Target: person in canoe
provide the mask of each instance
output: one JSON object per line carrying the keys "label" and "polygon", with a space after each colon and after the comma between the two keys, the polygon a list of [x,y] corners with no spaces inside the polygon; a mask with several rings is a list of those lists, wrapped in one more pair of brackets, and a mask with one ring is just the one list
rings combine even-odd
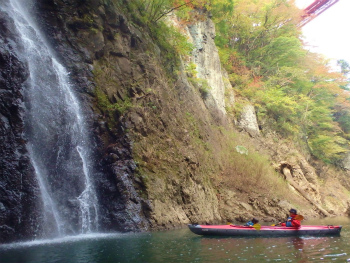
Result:
{"label": "person in canoe", "polygon": [[279,224],[280,226],[293,227],[300,227],[301,225],[301,223],[299,219],[300,216],[298,216],[297,211],[296,209],[290,209],[289,212],[290,213],[289,217],[288,217],[286,222],[282,223],[281,221]]}
{"label": "person in canoe", "polygon": [[255,225],[260,221],[256,219],[254,217],[252,220],[247,222],[244,226],[253,226]]}

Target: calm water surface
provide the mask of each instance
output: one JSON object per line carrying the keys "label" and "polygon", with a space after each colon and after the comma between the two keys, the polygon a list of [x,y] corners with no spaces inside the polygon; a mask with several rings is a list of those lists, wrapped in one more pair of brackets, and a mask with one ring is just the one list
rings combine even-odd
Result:
{"label": "calm water surface", "polygon": [[130,234],[96,234],[52,240],[37,241],[4,245],[0,245],[0,263],[50,263],[55,262],[70,263],[77,262],[81,263],[96,262],[103,263],[132,262],[149,263],[172,262],[288,262],[350,262],[350,218],[330,218],[316,221],[304,221],[303,224],[326,224],[343,225],[341,235],[336,237],[297,237],[261,238],[203,237],[195,235],[187,229],[152,233]]}

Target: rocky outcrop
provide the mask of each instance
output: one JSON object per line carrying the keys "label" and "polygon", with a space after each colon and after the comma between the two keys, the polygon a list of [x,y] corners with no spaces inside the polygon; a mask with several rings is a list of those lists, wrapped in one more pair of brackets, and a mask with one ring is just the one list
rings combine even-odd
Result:
{"label": "rocky outcrop", "polygon": [[0,9],[0,120],[0,223],[0,243],[5,241],[9,242],[21,238],[29,238],[38,231],[36,223],[40,214],[35,207],[39,207],[38,194],[37,196],[38,188],[34,175],[34,170],[29,160],[24,133],[23,113],[24,101],[23,94],[25,91],[25,82],[28,78],[29,74],[28,69],[24,60],[20,55],[21,46],[13,20],[4,12]]}
{"label": "rocky outcrop", "polygon": [[243,107],[240,117],[238,121],[237,126],[242,129],[248,133],[253,137],[258,136],[260,133],[256,115],[255,111],[254,106],[248,104]]}
{"label": "rocky outcrop", "polygon": [[[281,162],[279,165],[280,172],[284,175],[287,181],[300,195],[308,201],[316,208],[325,216],[331,216],[326,210],[321,207],[320,202],[320,195],[317,183],[316,185],[307,180],[302,171],[301,167],[297,164],[290,164],[286,162]],[[309,176],[314,173],[311,171],[308,173],[304,173]]]}
{"label": "rocky outcrop", "polygon": [[[198,78],[206,80],[210,88],[209,92],[210,96],[205,101],[211,111],[218,110],[221,114],[226,115],[225,102],[225,85],[223,77],[223,73],[217,48],[214,42],[215,34],[215,24],[209,19],[202,21],[198,21],[188,26],[188,29],[190,40],[194,45],[194,50],[192,53],[192,60],[197,66],[196,70],[198,71]],[[230,87],[228,87],[229,91]]]}
{"label": "rocky outcrop", "polygon": [[257,137],[253,139],[256,143],[257,149],[262,152],[267,152],[271,159],[277,172],[284,178],[290,187],[292,193],[297,193],[298,199],[307,201],[308,204],[304,204],[305,207],[311,205],[313,211],[302,212],[305,214],[309,214],[309,216],[325,216],[340,215],[344,214],[347,208],[347,200],[345,188],[347,184],[345,179],[341,179],[343,171],[334,171],[325,165],[321,165],[319,161],[314,160],[310,157],[306,157],[299,151],[287,140],[285,141],[276,135],[270,134],[266,134],[262,137]]}
{"label": "rocky outcrop", "polygon": [[347,170],[350,170],[350,153],[347,153],[344,159],[343,160],[343,168]]}

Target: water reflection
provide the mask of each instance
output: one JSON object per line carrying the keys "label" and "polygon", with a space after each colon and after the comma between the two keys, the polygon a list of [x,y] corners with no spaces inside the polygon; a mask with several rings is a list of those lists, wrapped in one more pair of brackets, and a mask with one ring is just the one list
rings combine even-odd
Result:
{"label": "water reflection", "polygon": [[300,263],[309,262],[338,262],[345,262],[346,260],[349,242],[349,238],[345,237],[287,237],[265,238],[211,238],[203,237],[201,240],[201,254],[208,258],[214,259],[219,258],[224,260],[221,262],[229,261],[268,262],[278,261],[285,262],[296,262]]}
{"label": "water reflection", "polygon": [[292,239],[293,246],[295,250],[295,256],[297,260],[298,263],[303,263],[308,262],[308,260],[307,256],[304,251],[304,247],[305,243],[303,239],[299,237],[296,237]]}
{"label": "water reflection", "polygon": [[167,262],[171,263],[182,262],[213,262],[217,263],[230,262],[288,262],[297,263],[320,262],[346,262],[350,257],[350,221],[347,219],[341,223],[344,227],[340,236],[334,237],[298,237],[252,238],[212,237],[204,237],[193,234],[187,229],[151,233],[100,235],[84,236],[77,238],[49,241],[41,243],[32,243],[9,246],[0,246],[0,263],[52,263],[75,263],[79,262],[110,263],[160,263]]}

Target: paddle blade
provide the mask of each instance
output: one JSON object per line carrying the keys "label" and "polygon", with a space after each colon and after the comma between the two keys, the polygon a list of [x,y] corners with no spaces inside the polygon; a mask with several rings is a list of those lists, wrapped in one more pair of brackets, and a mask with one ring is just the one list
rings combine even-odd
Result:
{"label": "paddle blade", "polygon": [[254,228],[257,230],[260,230],[261,229],[261,225],[259,224],[254,224],[253,227]]}
{"label": "paddle blade", "polygon": [[295,219],[301,221],[305,218],[301,215],[296,215]]}

